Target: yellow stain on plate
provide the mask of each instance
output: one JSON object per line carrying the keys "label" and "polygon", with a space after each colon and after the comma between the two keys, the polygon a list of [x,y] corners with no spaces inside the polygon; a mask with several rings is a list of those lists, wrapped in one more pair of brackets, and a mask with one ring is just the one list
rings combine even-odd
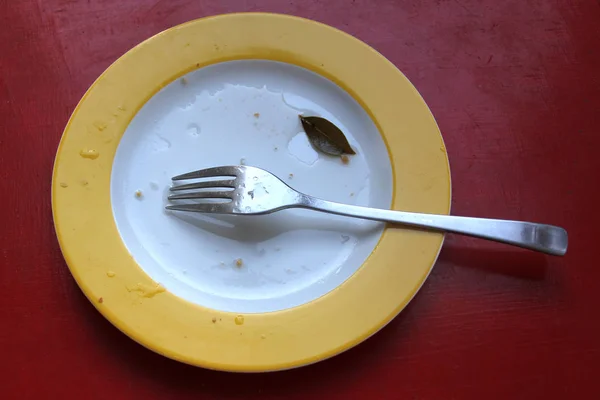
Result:
{"label": "yellow stain on plate", "polygon": [[137,284],[126,288],[130,292],[137,292],[143,297],[147,298],[151,298],[158,294],[166,291],[164,287],[159,284],[152,286],[141,283]]}
{"label": "yellow stain on plate", "polygon": [[104,131],[102,130],[106,129],[107,125],[106,123],[99,121],[97,121],[93,123],[94,127],[95,127],[100,131]]}
{"label": "yellow stain on plate", "polygon": [[97,150],[89,149],[82,149],[79,154],[80,154],[81,157],[88,159],[94,160],[99,157],[99,153]]}

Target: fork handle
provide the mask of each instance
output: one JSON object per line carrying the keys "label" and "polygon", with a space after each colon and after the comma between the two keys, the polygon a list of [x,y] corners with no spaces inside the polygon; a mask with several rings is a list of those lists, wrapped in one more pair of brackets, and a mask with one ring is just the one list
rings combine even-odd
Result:
{"label": "fork handle", "polygon": [[566,253],[568,242],[568,236],[566,230],[557,226],[527,222],[517,221],[430,214],[387,210],[342,204],[319,199],[305,195],[300,202],[299,207],[340,215],[378,221],[432,229],[438,231],[456,233],[490,240],[508,244],[548,254],[561,256]]}

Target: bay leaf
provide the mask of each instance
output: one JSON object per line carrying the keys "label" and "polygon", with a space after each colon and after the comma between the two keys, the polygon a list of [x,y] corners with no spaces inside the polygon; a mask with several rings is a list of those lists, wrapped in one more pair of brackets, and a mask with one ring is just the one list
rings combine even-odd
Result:
{"label": "bay leaf", "polygon": [[348,154],[352,155],[356,154],[350,145],[347,139],[341,130],[331,122],[324,118],[311,116],[307,117],[299,115],[300,120],[310,142],[315,149],[324,153],[335,156],[339,156],[343,154]]}

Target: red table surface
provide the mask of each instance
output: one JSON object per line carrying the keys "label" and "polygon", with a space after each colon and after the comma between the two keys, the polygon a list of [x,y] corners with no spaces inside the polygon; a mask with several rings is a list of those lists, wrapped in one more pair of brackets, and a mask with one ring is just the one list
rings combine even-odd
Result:
{"label": "red table surface", "polygon": [[[333,1],[172,1],[120,0],[100,1],[34,0],[2,1],[0,12],[0,296],[0,398],[7,399],[82,397],[86,398],[201,399],[257,398],[264,399],[336,399],[369,398],[429,399],[600,398],[600,267],[596,253],[598,247],[600,159],[600,3],[594,0],[484,0],[389,1],[381,0]],[[155,33],[194,18],[236,11],[267,11],[292,14],[321,21],[355,35],[382,53],[407,75],[432,109],[446,141],[452,169],[454,214],[540,221],[564,226],[570,234],[570,248],[566,258],[551,257],[488,242],[449,235],[434,270],[415,300],[387,328],[357,347],[323,363],[286,372],[248,375],[221,373],[183,365],[154,354],[127,338],[96,312],[77,287],[62,258],[54,232],[50,206],[51,170],[60,135],[77,102],[96,77],[124,52]]]}

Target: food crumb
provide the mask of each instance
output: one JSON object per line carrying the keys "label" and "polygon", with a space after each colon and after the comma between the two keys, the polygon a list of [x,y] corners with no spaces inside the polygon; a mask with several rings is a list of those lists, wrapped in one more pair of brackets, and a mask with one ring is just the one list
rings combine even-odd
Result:
{"label": "food crumb", "polygon": [[68,187],[68,184],[64,182],[62,182],[61,181],[60,186],[64,188]]}
{"label": "food crumb", "polygon": [[99,303],[103,303],[103,299],[101,296],[98,300]]}
{"label": "food crumb", "polygon": [[186,78],[184,77],[183,76],[180,80],[180,83],[183,85],[187,85],[188,82]]}
{"label": "food crumb", "polygon": [[216,317],[213,317],[212,319],[212,323],[216,323],[217,321]]}
{"label": "food crumb", "polygon": [[107,271],[106,274],[109,278],[111,278],[115,276],[116,275],[115,272],[111,271]]}
{"label": "food crumb", "polygon": [[239,259],[236,259],[235,263],[236,267],[240,268],[241,267],[243,266],[243,260],[241,258],[237,258]]}
{"label": "food crumb", "polygon": [[260,117],[260,113],[257,112],[252,115],[256,118],[259,118]]}
{"label": "food crumb", "polygon": [[350,193],[350,197],[352,197],[356,194],[353,192],[352,192]]}
{"label": "food crumb", "polygon": [[81,183],[82,186],[86,186],[88,185],[88,181],[86,180],[82,180]]}
{"label": "food crumb", "polygon": [[289,179],[293,179],[294,175],[295,174],[291,173],[289,175]]}
{"label": "food crumb", "polygon": [[266,337],[266,335],[262,334],[261,335],[261,339],[265,339]]}
{"label": "food crumb", "polygon": [[342,163],[346,165],[349,164],[350,160],[348,156],[344,154],[341,157],[341,159]]}
{"label": "food crumb", "polygon": [[142,191],[140,190],[136,190],[135,193],[135,197],[139,199],[141,199],[143,195]]}

